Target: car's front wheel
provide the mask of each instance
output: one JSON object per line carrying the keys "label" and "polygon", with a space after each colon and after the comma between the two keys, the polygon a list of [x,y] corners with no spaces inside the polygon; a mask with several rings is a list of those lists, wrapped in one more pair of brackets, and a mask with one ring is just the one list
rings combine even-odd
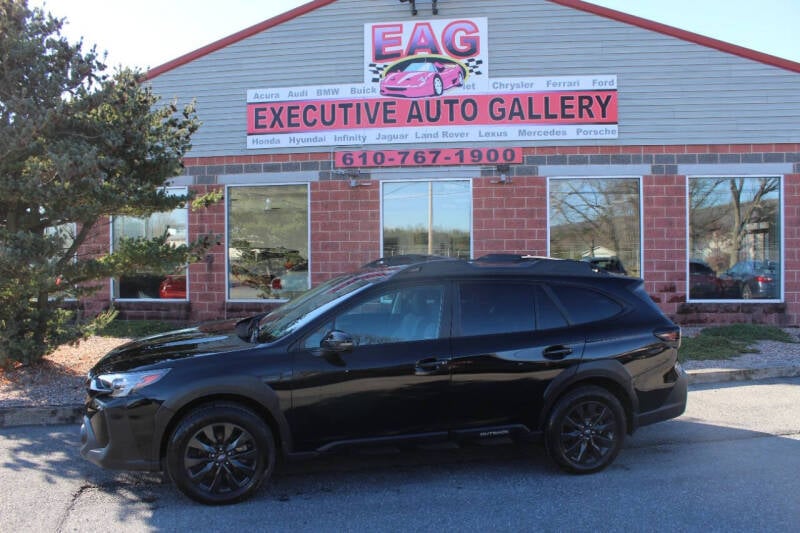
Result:
{"label": "car's front wheel", "polygon": [[618,399],[607,390],[594,386],[585,386],[574,390],[558,400],[550,414],[545,430],[545,444],[549,455],[558,466],[571,473],[586,474],[598,471],[611,464],[621,449],[626,431],[626,420],[624,411]]}
{"label": "car's front wheel", "polygon": [[442,95],[444,88],[442,79],[441,79],[438,75],[433,78],[433,86],[434,96],[438,96]]}
{"label": "car's front wheel", "polygon": [[204,504],[218,505],[234,503],[250,497],[271,474],[274,468],[276,455],[274,438],[269,428],[261,418],[245,407],[231,403],[216,403],[199,407],[186,415],[173,432],[167,446],[166,457],[166,468],[169,476],[182,493],[190,498]]}

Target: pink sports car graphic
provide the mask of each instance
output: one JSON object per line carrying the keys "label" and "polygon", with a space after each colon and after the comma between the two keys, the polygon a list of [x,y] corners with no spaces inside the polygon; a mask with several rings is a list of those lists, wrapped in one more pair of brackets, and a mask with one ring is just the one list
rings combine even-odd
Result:
{"label": "pink sports car graphic", "polygon": [[387,72],[380,83],[380,91],[382,95],[389,96],[418,97],[439,96],[446,90],[463,84],[465,76],[463,67],[459,64],[433,60],[410,61],[401,68]]}

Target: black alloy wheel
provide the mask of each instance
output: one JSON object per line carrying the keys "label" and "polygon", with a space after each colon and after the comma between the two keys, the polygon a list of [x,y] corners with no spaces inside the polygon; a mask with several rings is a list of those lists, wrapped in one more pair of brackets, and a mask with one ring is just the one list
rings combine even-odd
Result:
{"label": "black alloy wheel", "polygon": [[611,464],[621,449],[626,431],[626,420],[624,411],[618,399],[605,389],[594,386],[587,386],[576,389],[559,400],[553,409],[548,420],[545,433],[545,443],[549,455],[559,467],[571,473],[586,474],[599,471]]}
{"label": "black alloy wheel", "polygon": [[273,472],[276,456],[274,439],[270,430],[261,418],[247,408],[232,403],[220,403],[204,406],[193,410],[180,422],[170,438],[167,448],[167,472],[178,488],[189,498],[204,504],[217,505],[234,503],[250,497]]}

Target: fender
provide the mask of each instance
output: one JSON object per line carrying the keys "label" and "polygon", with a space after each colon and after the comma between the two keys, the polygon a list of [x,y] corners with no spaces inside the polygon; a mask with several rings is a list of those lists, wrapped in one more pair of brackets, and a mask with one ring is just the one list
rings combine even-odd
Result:
{"label": "fender", "polygon": [[596,380],[612,381],[624,392],[630,406],[628,431],[633,432],[633,423],[639,410],[638,397],[635,392],[631,376],[620,362],[611,359],[580,362],[574,371],[567,373],[563,373],[551,382],[545,391],[543,402],[543,408],[539,414],[538,429],[543,429],[552,407],[565,391],[581,383]]}
{"label": "fender", "polygon": [[[241,375],[225,375],[227,376],[211,377],[198,381],[186,380],[185,385],[175,390],[169,401],[164,402],[156,414],[155,419],[153,446],[154,457],[160,457],[161,445],[165,439],[167,430],[173,422],[176,415],[186,406],[204,398],[222,396],[226,397],[237,396],[243,397],[256,404],[271,416],[278,426],[278,434],[274,437],[280,440],[282,450],[286,453],[292,449],[292,441],[288,423],[281,408],[281,399],[276,391],[255,376]],[[283,400],[288,404],[288,397]]]}

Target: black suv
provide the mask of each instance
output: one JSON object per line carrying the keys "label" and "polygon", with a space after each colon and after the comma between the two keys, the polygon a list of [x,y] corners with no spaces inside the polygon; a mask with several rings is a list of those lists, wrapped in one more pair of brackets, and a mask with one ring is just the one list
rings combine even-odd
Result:
{"label": "black suv", "polygon": [[378,443],[509,438],[524,442],[539,438],[556,464],[572,473],[592,473],[609,465],[621,449],[625,435],[640,426],[679,416],[686,408],[687,378],[676,360],[681,331],[653,304],[640,279],[611,275],[580,261],[494,256],[488,260],[469,261],[428,258],[420,262],[368,268],[328,281],[270,313],[230,323],[209,324],[137,340],[111,351],[89,372],[87,410],[82,429],[82,455],[103,468],[165,470],[179,489],[192,499],[209,504],[231,503],[249,497],[273,471],[277,457],[295,457]]}

